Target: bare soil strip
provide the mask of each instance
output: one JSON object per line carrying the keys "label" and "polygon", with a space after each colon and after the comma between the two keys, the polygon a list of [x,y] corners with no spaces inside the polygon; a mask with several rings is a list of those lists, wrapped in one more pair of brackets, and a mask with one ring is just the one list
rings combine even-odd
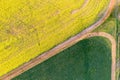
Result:
{"label": "bare soil strip", "polygon": [[71,14],[74,14],[80,11],[80,9],[84,8],[90,1],[89,0],[85,0],[82,6],[79,8],[72,11]]}
{"label": "bare soil strip", "polygon": [[[66,41],[60,44],[54,48],[50,50],[47,52],[46,52],[39,56],[26,63],[10,72],[9,73],[4,75],[0,77],[0,80],[9,80],[15,77],[16,76],[17,76],[24,72],[40,63],[42,63],[44,61],[57,54],[61,51],[69,47],[83,39],[88,37],[88,34],[90,34],[89,32],[93,31],[95,29],[107,19],[111,13],[114,7],[116,0],[111,0],[107,10],[101,19],[91,26],[83,31],[83,32],[80,33]],[[111,41],[112,40],[113,42],[111,42],[114,47],[112,46],[113,47],[112,50],[112,72],[111,77],[113,78],[110,80],[115,80],[115,63],[116,65],[115,60],[116,53],[115,55],[116,50],[115,45],[116,45],[114,41],[113,41],[112,36],[106,37],[109,35],[105,36],[101,35],[101,33],[98,34],[97,32],[96,35],[97,33],[99,37],[100,35],[109,39],[109,37]],[[94,34],[93,32],[92,34]]]}
{"label": "bare soil strip", "polygon": [[88,33],[87,37],[88,36],[87,38],[97,36],[101,36],[106,38],[110,40],[112,46],[111,50],[112,48],[111,53],[112,51],[111,55],[112,59],[111,68],[111,80],[117,80],[115,79],[116,77],[116,41],[113,36],[110,35],[110,34],[103,32],[99,32],[95,33]]}
{"label": "bare soil strip", "polygon": [[5,80],[9,80],[20,74],[29,69],[40,63],[41,63],[51,57],[57,54],[61,51],[65,49],[78,42],[81,40],[83,40],[83,39],[97,36],[101,36],[106,38],[109,39],[112,45],[111,53],[112,51],[111,55],[112,59],[111,68],[111,80],[115,80],[116,70],[116,42],[114,38],[114,36],[113,38],[110,34],[103,32],[96,32],[92,33],[88,33],[82,36],[78,37],[76,37],[78,38],[72,41],[73,42],[68,42],[58,46],[56,48],[49,51],[34,59],[20,67],[16,69],[14,70],[16,71],[14,71],[10,74],[0,79]]}

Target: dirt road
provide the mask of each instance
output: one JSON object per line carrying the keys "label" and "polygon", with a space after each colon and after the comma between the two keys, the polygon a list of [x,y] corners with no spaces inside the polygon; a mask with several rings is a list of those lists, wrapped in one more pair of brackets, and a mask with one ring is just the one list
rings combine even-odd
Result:
{"label": "dirt road", "polygon": [[51,57],[57,54],[61,51],[69,47],[83,39],[87,38],[91,36],[91,37],[96,36],[102,36],[107,38],[111,41],[112,45],[112,67],[111,71],[112,69],[112,73],[111,75],[112,79],[110,80],[115,80],[115,60],[116,54],[115,56],[116,49],[115,44],[116,46],[114,39],[109,34],[101,32],[99,33],[88,33],[94,30],[95,29],[107,19],[111,13],[113,8],[114,8],[115,2],[117,0],[111,0],[107,10],[101,19],[91,26],[83,31],[83,32],[80,33],[66,41],[60,44],[54,48],[50,50],[47,52],[46,52],[30,61],[26,63],[12,71],[5,75],[1,77],[0,76],[0,80],[9,80],[22,73],[25,71],[26,71],[31,68],[40,63],[41,63]]}
{"label": "dirt road", "polygon": [[98,32],[96,33],[89,33],[84,37],[89,36],[86,38],[97,36],[101,36],[106,38],[110,40],[112,46],[111,50],[112,48],[111,53],[112,51],[111,55],[112,59],[111,68],[111,80],[117,80],[115,79],[116,77],[116,40],[113,38],[115,37],[113,37],[107,33],[102,32]]}
{"label": "dirt road", "polygon": [[112,70],[111,75],[111,80],[115,80],[115,76],[116,62],[116,42],[114,38],[110,35],[108,33],[100,32],[96,32],[92,33],[88,33],[84,35],[79,37],[78,35],[77,39],[71,40],[73,41],[68,41],[62,44],[61,44],[53,49],[43,54],[27,63],[20,67],[14,70],[8,74],[8,75],[1,78],[3,80],[9,80],[14,77],[33,67],[38,64],[41,63],[51,57],[57,54],[61,51],[80,41],[81,40],[92,37],[97,36],[101,36],[106,38],[110,40],[112,46],[111,50],[112,48],[111,53],[112,51],[111,55],[112,57],[111,72]]}

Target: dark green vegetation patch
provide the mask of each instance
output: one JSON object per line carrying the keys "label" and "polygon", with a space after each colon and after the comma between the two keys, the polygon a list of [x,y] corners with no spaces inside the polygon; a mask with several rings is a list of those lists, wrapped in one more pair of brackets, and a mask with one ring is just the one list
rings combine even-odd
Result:
{"label": "dark green vegetation patch", "polygon": [[86,39],[79,42],[75,45],[63,51],[59,54],[49,59],[41,64],[40,64],[29,70],[17,77],[12,80],[112,80],[110,79],[111,75],[111,50],[110,43],[107,39],[100,37],[94,37],[92,38]]}

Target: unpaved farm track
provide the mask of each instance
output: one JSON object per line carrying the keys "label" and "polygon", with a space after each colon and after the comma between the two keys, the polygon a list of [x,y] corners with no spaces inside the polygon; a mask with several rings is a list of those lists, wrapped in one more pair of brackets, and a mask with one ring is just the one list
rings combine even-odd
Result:
{"label": "unpaved farm track", "polygon": [[64,46],[60,45],[59,48],[54,49],[54,51],[52,48],[52,51],[47,52],[38,57],[27,63],[21,67],[16,69],[17,70],[6,77],[0,78],[3,80],[9,80],[16,76],[17,75],[24,72],[25,71],[39,63],[43,62],[44,61],[52,56],[56,55],[57,53],[65,49],[69,46],[73,45],[74,42],[74,44],[80,41],[81,40],[92,37],[99,36],[104,37],[110,40],[112,46],[111,51],[112,62],[111,63],[111,80],[115,80],[116,73],[115,75],[116,71],[115,72],[116,68],[116,42],[114,38],[114,37],[107,33],[103,32],[95,32],[93,33],[88,33],[80,37],[76,37],[78,38],[73,42],[69,44],[66,43]]}
{"label": "unpaved farm track", "polygon": [[87,38],[97,36],[101,36],[106,38],[110,40],[112,46],[111,51],[112,62],[111,63],[111,80],[115,80],[116,76],[116,39],[115,41],[114,37],[107,33],[103,32],[99,32],[95,33],[89,33],[84,36],[86,37],[87,35]]}
{"label": "unpaved farm track", "polygon": [[47,52],[46,52],[30,61],[26,63],[12,71],[7,74],[6,74],[1,77],[0,76],[0,80],[9,80],[15,77],[16,76],[17,76],[22,73],[33,67],[38,64],[41,63],[51,57],[57,54],[61,51],[69,47],[83,39],[90,37],[97,36],[102,36],[107,38],[111,41],[112,45],[112,67],[111,72],[112,70],[111,75],[111,80],[115,80],[115,71],[116,59],[115,61],[116,55],[116,43],[113,37],[108,34],[103,32],[95,33],[88,33],[94,30],[95,29],[107,19],[112,11],[112,10],[114,7],[116,0],[111,0],[107,10],[106,11],[102,18],[94,24],[88,28],[86,29],[82,32],[73,37],[66,41],[60,44],[54,48],[50,50]]}

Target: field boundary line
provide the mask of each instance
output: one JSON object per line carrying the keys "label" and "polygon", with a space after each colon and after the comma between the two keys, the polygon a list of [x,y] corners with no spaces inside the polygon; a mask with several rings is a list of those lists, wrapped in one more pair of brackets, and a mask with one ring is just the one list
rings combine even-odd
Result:
{"label": "field boundary line", "polygon": [[78,42],[84,39],[93,37],[98,36],[104,37],[110,40],[112,46],[111,51],[112,62],[111,63],[111,80],[115,80],[116,74],[116,39],[115,41],[114,37],[107,33],[103,32],[95,32],[91,33],[88,33],[80,37],[77,37],[77,38],[74,43],[73,41],[71,44],[66,44],[68,43],[64,44],[66,45],[60,46],[59,45],[60,49],[58,48],[54,49],[54,51],[47,52],[44,54],[43,54],[35,59],[29,62],[22,67],[18,69],[15,73],[9,76],[8,74],[8,77],[2,78],[5,80],[9,80],[13,78],[12,76],[16,76],[16,74],[19,75],[17,74],[22,73],[32,67],[36,65],[37,63],[38,65],[38,60],[40,64],[41,63],[44,61],[57,54],[61,51],[65,49]]}
{"label": "field boundary line", "polygon": [[[101,19],[96,22],[96,23],[84,30],[78,34],[74,36],[62,43],[50,50],[42,54],[26,63],[17,68],[6,74],[0,77],[0,80],[9,80],[19,75],[24,72],[40,63],[42,63],[44,61],[57,54],[61,51],[71,46],[81,40],[85,38],[83,36],[92,31],[102,24],[110,15],[115,5],[116,0],[110,0],[109,6],[108,7],[105,13]],[[114,80],[113,78],[112,80]]]}
{"label": "field boundary line", "polygon": [[92,33],[88,33],[86,36],[88,37],[86,38],[98,36],[104,37],[110,40],[112,46],[111,51],[112,62],[111,63],[111,80],[116,80],[116,42],[115,38],[111,35],[107,33],[103,32],[96,32]]}

